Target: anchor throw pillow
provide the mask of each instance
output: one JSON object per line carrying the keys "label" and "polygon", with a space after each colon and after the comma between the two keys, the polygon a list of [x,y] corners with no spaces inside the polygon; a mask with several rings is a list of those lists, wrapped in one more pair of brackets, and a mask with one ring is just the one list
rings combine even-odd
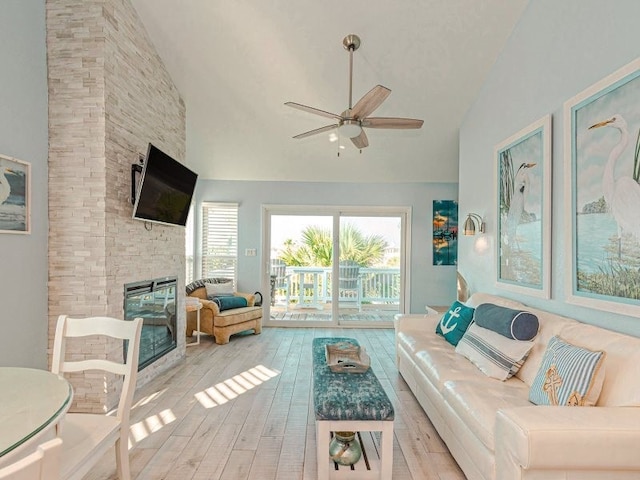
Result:
{"label": "anchor throw pillow", "polygon": [[456,300],[442,317],[436,328],[436,333],[443,336],[451,345],[456,346],[473,320],[474,309],[457,301]]}

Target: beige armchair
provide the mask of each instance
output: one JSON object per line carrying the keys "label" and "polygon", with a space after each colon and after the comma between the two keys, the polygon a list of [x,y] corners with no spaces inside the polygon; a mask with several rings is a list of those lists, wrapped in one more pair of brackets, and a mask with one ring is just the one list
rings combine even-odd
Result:
{"label": "beige armchair", "polygon": [[[221,311],[217,303],[208,299],[204,283],[221,283],[232,282],[228,279],[218,278],[209,278],[196,281],[186,286],[186,294],[199,299],[203,306],[200,312],[200,332],[214,336],[216,344],[228,344],[231,335],[253,329],[255,334],[260,334],[262,326],[262,307],[255,306],[255,295],[236,291],[234,295],[246,298],[248,306]],[[187,312],[187,321],[186,336],[192,336],[197,327],[197,312]]]}

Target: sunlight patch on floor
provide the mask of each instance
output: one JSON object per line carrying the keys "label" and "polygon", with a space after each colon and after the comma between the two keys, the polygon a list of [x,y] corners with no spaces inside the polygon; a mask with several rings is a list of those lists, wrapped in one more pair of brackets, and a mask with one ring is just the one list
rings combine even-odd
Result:
{"label": "sunlight patch on floor", "polygon": [[153,433],[158,431],[166,425],[176,420],[175,416],[171,409],[166,409],[156,414],[152,415],[139,422],[136,423],[130,426],[131,435],[129,439],[129,448],[130,450],[133,446],[149,436]]}
{"label": "sunlight patch on floor", "polygon": [[212,408],[226,403],[253,388],[279,375],[281,372],[276,370],[270,369],[262,365],[258,365],[206,389],[194,394],[197,401],[205,408]]}
{"label": "sunlight patch on floor", "polygon": [[158,398],[163,395],[166,391],[168,389],[164,389],[159,391],[158,391],[146,396],[142,398],[132,406],[131,410],[133,410],[137,408],[145,405]]}

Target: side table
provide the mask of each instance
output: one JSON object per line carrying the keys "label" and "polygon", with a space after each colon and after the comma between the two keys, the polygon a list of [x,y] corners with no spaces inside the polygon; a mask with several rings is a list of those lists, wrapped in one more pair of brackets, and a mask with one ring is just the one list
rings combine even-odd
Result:
{"label": "side table", "polygon": [[196,312],[197,321],[196,334],[196,342],[187,343],[186,346],[200,345],[200,311],[202,308],[202,303],[198,302],[198,304],[186,304],[186,312]]}

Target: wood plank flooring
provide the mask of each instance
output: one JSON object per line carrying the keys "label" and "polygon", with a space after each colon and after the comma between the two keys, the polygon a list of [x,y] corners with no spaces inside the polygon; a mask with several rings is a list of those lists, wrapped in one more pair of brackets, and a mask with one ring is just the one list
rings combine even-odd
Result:
{"label": "wood plank flooring", "polygon": [[[373,369],[395,406],[393,480],[464,480],[464,476],[395,367],[394,333],[392,329],[352,329],[264,328],[262,335],[236,334],[227,345],[215,345],[212,337],[202,336],[200,346],[188,347],[186,360],[139,389],[136,393],[131,419],[131,442],[130,457],[133,480],[296,480],[314,480],[316,476],[315,428],[311,392],[311,344],[314,337],[347,336],[356,338],[370,353]],[[111,451],[84,480],[115,480],[115,456]]]}

